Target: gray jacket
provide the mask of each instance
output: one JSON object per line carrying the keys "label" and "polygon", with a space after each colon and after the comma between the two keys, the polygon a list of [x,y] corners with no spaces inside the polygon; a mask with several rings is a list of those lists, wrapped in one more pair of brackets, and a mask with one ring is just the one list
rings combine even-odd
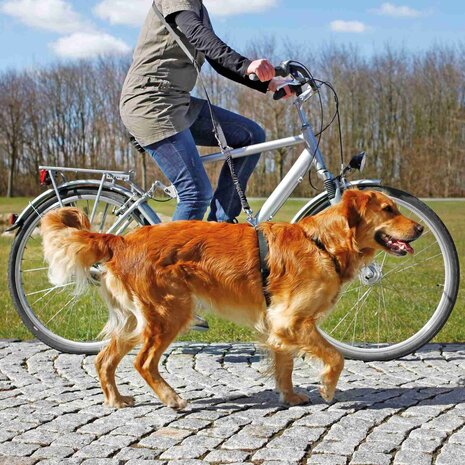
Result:
{"label": "gray jacket", "polygon": [[[125,126],[141,145],[146,146],[164,139],[180,132],[191,126],[200,111],[203,101],[191,98],[190,94],[197,80],[197,73],[193,65],[172,36],[156,15],[152,8],[150,8],[140,34],[131,65],[123,86],[120,103],[120,113]],[[203,17],[204,24],[208,27],[212,27],[207,11],[200,0],[155,0],[155,4],[165,17],[178,11],[191,10]],[[201,68],[205,59],[204,55],[197,52],[181,33],[177,30]]]}

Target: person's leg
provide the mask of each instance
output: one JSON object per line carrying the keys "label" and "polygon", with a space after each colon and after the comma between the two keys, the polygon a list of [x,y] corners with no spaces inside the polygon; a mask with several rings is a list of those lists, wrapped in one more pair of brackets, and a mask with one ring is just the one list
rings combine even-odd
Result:
{"label": "person's leg", "polygon": [[178,204],[173,216],[173,220],[186,220],[195,219],[202,220],[212,198],[212,190],[211,185],[202,163],[192,135],[188,129],[180,133],[144,148],[154,159],[164,174],[176,188],[179,199]]}
{"label": "person's leg", "polygon": [[[224,109],[214,106],[215,114],[221,125],[228,143],[233,149],[259,143],[265,142],[265,131],[255,122],[242,116]],[[217,187],[213,196],[208,221],[232,221],[241,213],[241,205],[231,177],[229,168],[225,162],[220,174]],[[205,104],[199,116],[190,129],[196,144],[206,146],[216,146],[217,142],[214,134],[208,105]],[[249,179],[259,159],[260,154],[234,159],[234,165],[241,187],[245,191]]]}
{"label": "person's leg", "polygon": [[[212,190],[211,185],[202,163],[190,130],[186,130],[180,133],[154,144],[143,147],[151,155],[164,174],[176,188],[179,200],[172,219],[179,220],[202,219],[212,199]],[[209,326],[207,321],[195,314],[191,329],[200,330],[208,330]]]}

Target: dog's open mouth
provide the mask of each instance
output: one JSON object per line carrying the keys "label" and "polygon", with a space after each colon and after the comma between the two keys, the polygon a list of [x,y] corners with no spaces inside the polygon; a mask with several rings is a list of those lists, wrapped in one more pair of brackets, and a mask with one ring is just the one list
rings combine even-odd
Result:
{"label": "dog's open mouth", "polygon": [[405,240],[397,239],[383,232],[378,231],[375,236],[376,241],[384,247],[388,249],[392,254],[403,256],[408,253],[413,254],[414,250],[410,245],[410,241]]}

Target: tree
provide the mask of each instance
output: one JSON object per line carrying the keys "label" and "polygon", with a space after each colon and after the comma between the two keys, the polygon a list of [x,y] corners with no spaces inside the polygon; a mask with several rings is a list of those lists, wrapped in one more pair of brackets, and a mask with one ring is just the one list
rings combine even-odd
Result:
{"label": "tree", "polygon": [[8,171],[7,196],[12,198],[15,188],[15,176],[21,155],[24,142],[25,104],[25,88],[23,76],[13,71],[0,75],[0,126],[2,134],[0,140],[2,144],[2,150]]}

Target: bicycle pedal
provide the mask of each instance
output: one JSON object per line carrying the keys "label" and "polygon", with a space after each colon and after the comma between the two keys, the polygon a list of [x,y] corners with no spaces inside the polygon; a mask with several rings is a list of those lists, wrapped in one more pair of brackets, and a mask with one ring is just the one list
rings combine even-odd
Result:
{"label": "bicycle pedal", "polygon": [[195,325],[191,326],[190,329],[192,331],[208,331],[210,328],[207,323],[207,326]]}
{"label": "bicycle pedal", "polygon": [[199,331],[207,331],[209,330],[209,326],[208,322],[204,319],[197,315],[195,315],[194,318],[193,324],[191,325],[190,330]]}

